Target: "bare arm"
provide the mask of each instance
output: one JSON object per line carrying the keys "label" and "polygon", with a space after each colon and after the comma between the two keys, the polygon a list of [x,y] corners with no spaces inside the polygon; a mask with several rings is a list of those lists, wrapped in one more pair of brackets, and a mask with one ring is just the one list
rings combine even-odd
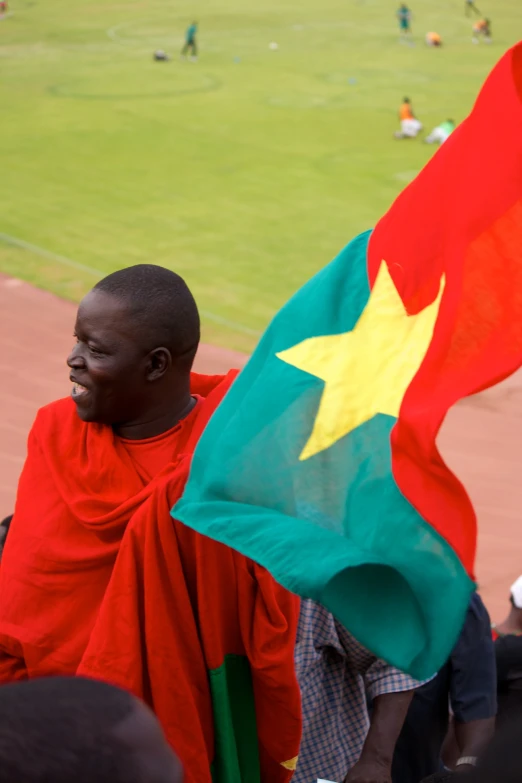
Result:
{"label": "bare arm", "polygon": [[[476,757],[481,755],[493,737],[495,729],[495,717],[471,721],[466,723],[460,723],[454,720],[454,727],[455,737],[459,750],[459,758],[466,757]],[[466,765],[458,765],[457,771],[464,771],[470,768]]]}
{"label": "bare arm", "polygon": [[370,727],[359,761],[355,765],[348,773],[344,783],[391,783],[391,768],[395,746],[406,716],[414,691],[410,690],[401,692],[389,693],[376,696],[373,702],[373,709]]}

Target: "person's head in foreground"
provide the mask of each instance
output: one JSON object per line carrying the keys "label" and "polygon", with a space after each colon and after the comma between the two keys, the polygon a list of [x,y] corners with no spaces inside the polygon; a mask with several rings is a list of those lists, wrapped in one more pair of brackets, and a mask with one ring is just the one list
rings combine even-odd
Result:
{"label": "person's head in foreground", "polygon": [[72,396],[82,421],[111,425],[119,435],[133,439],[152,437],[168,430],[188,413],[193,403],[190,393],[190,373],[200,339],[200,323],[196,303],[184,280],[173,272],[160,266],[145,264],[119,270],[100,281],[83,299],[78,310],[74,335],[77,341],[67,361],[70,368],[70,379],[73,384]]}
{"label": "person's head in foreground", "polygon": [[0,783],[182,783],[183,775],[180,763],[166,741],[159,723],[148,708],[128,693],[105,683],[81,678],[60,677],[39,679],[6,685],[0,688]]}
{"label": "person's head in foreground", "polygon": [[447,770],[443,770],[435,773],[423,779],[420,783],[452,783],[455,779],[455,774],[451,771]]}
{"label": "person's head in foreground", "polygon": [[522,722],[522,710],[513,716],[512,722],[503,729],[498,732],[481,758],[477,767],[469,777],[469,783],[519,783],[522,779],[522,744],[521,740]]}

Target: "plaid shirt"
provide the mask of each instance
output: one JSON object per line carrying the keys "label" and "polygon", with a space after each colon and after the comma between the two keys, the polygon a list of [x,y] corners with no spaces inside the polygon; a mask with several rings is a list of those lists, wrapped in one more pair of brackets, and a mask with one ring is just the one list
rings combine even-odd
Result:
{"label": "plaid shirt", "polygon": [[380,660],[366,650],[321,606],[310,600],[302,600],[295,655],[296,669],[302,695],[303,731],[298,764],[291,783],[316,783],[317,777],[341,783],[349,770],[358,760],[369,729],[367,698],[372,699],[382,694],[412,690],[420,685],[416,681]]}

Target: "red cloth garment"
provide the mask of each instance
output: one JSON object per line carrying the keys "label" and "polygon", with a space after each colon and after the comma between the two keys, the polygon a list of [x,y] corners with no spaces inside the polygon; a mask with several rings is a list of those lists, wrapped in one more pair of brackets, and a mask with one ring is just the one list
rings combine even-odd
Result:
{"label": "red cloth garment", "polygon": [[136,470],[147,484],[171,461],[172,454],[182,454],[192,430],[191,423],[195,418],[196,413],[202,402],[202,398],[198,397],[194,408],[187,417],[168,431],[153,437],[139,440],[119,438],[119,442],[123,445],[133,462]]}
{"label": "red cloth garment", "polygon": [[[283,783],[290,780],[298,753],[301,730],[300,694],[294,669],[294,649],[300,601],[277,584],[266,570],[231,549],[193,531],[171,517],[169,511],[179,497],[190,464],[187,456],[185,469],[170,480],[167,493],[155,493],[152,503],[141,506],[127,529],[97,621],[78,673],[106,680],[133,692],[148,702],[160,720],[169,741],[185,766],[186,783],[243,783]],[[222,741],[230,711],[244,712],[244,721],[249,721],[248,709],[241,709],[252,687],[257,738],[259,758],[258,773],[229,772],[238,760],[223,757],[230,753],[230,744]],[[237,663],[240,657],[247,661],[252,683],[234,681],[234,667],[224,673],[224,662]],[[227,695],[211,684],[214,677],[220,678]],[[242,747],[233,747],[231,754],[241,755]],[[211,778],[211,763],[218,773]],[[242,689],[238,705],[238,688]]]}
{"label": "red cloth garment", "polygon": [[71,398],[55,402],[39,411],[29,437],[27,458],[19,483],[15,512],[0,568],[0,683],[35,676],[75,673],[85,649],[113,568],[123,534],[129,522],[139,510],[155,504],[157,495],[165,495],[166,487],[179,472],[181,455],[194,449],[198,436],[238,373],[232,371],[226,376],[191,376],[191,391],[202,398],[190,414],[168,434],[172,458],[152,481],[148,481],[141,465],[133,459],[125,444],[108,426],[81,422]]}

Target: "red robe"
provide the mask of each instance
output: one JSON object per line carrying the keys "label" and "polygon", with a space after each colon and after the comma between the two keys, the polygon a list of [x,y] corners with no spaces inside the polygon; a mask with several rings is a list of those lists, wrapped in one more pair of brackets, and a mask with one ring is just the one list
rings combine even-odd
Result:
{"label": "red robe", "polygon": [[[150,482],[109,426],[81,422],[71,398],[54,402],[39,411],[28,439],[28,456],[20,479],[14,516],[0,567],[0,683],[33,676],[74,673],[84,652],[114,565],[124,531],[136,513],[152,507],[181,470],[184,477],[187,469],[180,467],[180,453],[174,453],[172,462]],[[237,375],[232,371],[225,377],[192,375],[191,392],[205,398],[180,426],[180,444],[185,452],[191,453],[206,423]]]}
{"label": "red robe", "polygon": [[180,492],[174,482],[169,485],[169,494],[155,495],[156,508],[141,509],[127,529],[97,621],[78,673],[113,682],[145,700],[157,715],[169,740],[185,767],[185,783],[284,783],[290,780],[299,749],[301,730],[300,694],[294,667],[294,650],[300,600],[277,584],[266,570],[231,549],[193,531],[168,515]]}
{"label": "red robe", "polygon": [[291,777],[300,742],[300,697],[293,662],[299,600],[275,583],[268,573],[239,554],[173,521],[170,511],[183,492],[194,447],[207,422],[235,376],[233,372],[224,379],[195,376],[192,391],[206,397],[185,423],[182,451],[151,483],[110,428],[81,422],[71,400],[64,400],[40,410],[30,436],[28,458],[21,478],[13,524],[0,571],[0,681],[75,672],[87,647],[79,672],[117,683],[145,699],[155,709],[170,741],[186,767],[186,783],[286,783]]}

